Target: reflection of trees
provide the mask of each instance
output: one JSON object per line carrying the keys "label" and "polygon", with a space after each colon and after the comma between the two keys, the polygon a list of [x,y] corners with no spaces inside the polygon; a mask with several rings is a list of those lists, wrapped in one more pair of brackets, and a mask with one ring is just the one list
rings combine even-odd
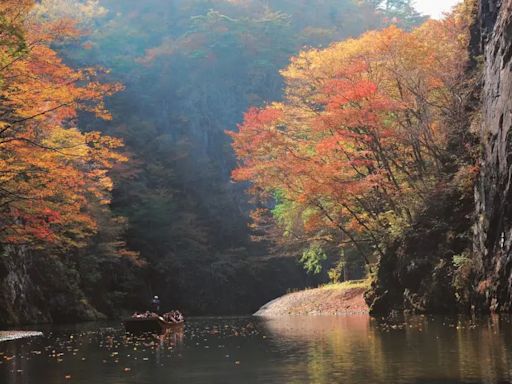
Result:
{"label": "reflection of trees", "polygon": [[[306,375],[310,383],[323,383],[344,382],[349,383],[359,381],[365,377],[373,377],[375,348],[374,337],[371,333],[370,320],[367,316],[350,316],[348,317],[316,317],[312,318],[292,317],[284,319],[272,319],[265,322],[265,326],[276,336],[273,340],[278,343],[281,350],[297,355],[305,350],[307,355],[307,364],[300,368],[293,363],[303,364],[303,357],[293,361],[282,368],[292,372],[291,376],[298,377],[297,373],[300,369],[305,370],[301,376]],[[300,350],[293,349],[298,345]]]}
{"label": "reflection of trees", "polygon": [[484,383],[495,383],[505,378],[510,380],[511,352],[511,339],[510,318],[506,317],[493,316],[483,321],[479,321],[478,326],[461,321],[457,325],[462,328],[457,332],[458,366],[461,378],[468,379],[475,379],[482,378]]}
{"label": "reflection of trees", "polygon": [[168,347],[174,347],[183,343],[184,337],[184,325],[178,325],[178,326],[167,329],[164,333],[158,336],[161,348]]}
{"label": "reflection of trees", "polygon": [[179,326],[172,328],[168,329],[167,331],[160,335],[154,335],[155,338],[157,338],[159,343],[158,348],[156,348],[156,360],[159,365],[163,355],[167,349],[170,349],[182,344],[184,339],[184,326]]}
{"label": "reflection of trees", "polygon": [[479,382],[490,383],[509,378],[510,346],[510,330],[505,328],[499,329],[499,324],[503,323],[503,319],[491,319],[481,320],[462,318],[429,318],[420,316],[406,318],[395,324],[372,322],[372,330],[381,347],[379,355],[382,377],[398,380],[414,379],[418,382]]}
{"label": "reflection of trees", "polygon": [[[492,383],[510,379],[509,368],[512,362],[510,348],[512,332],[509,319],[496,317],[478,321],[467,319],[449,319],[418,317],[410,317],[394,322],[379,321],[362,317],[346,317],[286,318],[265,320],[264,325],[273,336],[272,340],[280,352],[290,357],[282,367],[285,376],[293,378],[307,378],[310,383],[353,383],[368,382],[377,383],[400,382],[431,383],[462,382],[475,382]],[[304,382],[298,379],[290,379],[289,383]]]}

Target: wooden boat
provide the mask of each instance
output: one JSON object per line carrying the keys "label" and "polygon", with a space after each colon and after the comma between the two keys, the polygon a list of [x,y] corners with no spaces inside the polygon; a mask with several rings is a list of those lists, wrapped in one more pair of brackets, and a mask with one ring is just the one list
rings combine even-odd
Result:
{"label": "wooden boat", "polygon": [[123,322],[126,332],[133,333],[149,333],[162,334],[172,329],[179,327],[183,325],[184,321],[182,320],[178,322],[166,321],[163,317],[159,316],[154,316],[152,317],[134,317],[124,320]]}

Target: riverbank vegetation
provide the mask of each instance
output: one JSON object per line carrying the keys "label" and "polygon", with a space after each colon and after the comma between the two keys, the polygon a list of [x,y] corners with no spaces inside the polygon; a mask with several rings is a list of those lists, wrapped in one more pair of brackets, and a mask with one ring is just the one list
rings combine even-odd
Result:
{"label": "riverbank vegetation", "polygon": [[[461,6],[457,12],[442,21],[430,21],[410,32],[391,27],[377,32],[370,32],[359,38],[334,44],[328,48],[308,50],[293,58],[291,65],[281,72],[286,84],[285,99],[260,109],[253,108],[247,112],[238,132],[230,134],[234,140],[233,147],[242,165],[232,173],[236,181],[251,181],[253,194],[265,200],[269,198],[276,203],[269,211],[281,238],[306,243],[304,259],[321,258],[324,249],[348,245],[358,250],[365,261],[370,248],[382,256],[384,245],[410,227],[435,190],[446,187],[446,183],[453,180],[453,165],[457,166],[457,182],[470,184],[476,169],[471,158],[454,159],[449,146],[451,140],[459,139],[456,123],[461,120],[466,86],[463,81],[468,58],[469,25],[472,13]],[[256,224],[269,210],[255,211]]]}
{"label": "riverbank vegetation", "polygon": [[[330,277],[335,280],[355,274],[361,277],[360,264],[366,264],[366,273],[373,273],[378,259],[383,265],[397,253],[396,246],[389,256],[389,249],[416,230],[419,222],[442,199],[465,201],[465,208],[471,210],[471,196],[478,169],[474,134],[468,128],[468,101],[472,96],[472,79],[468,77],[470,26],[475,16],[475,3],[468,1],[458,6],[451,15],[440,21],[430,20],[408,32],[395,26],[366,33],[362,37],[333,44],[326,49],[309,49],[292,58],[290,65],[281,72],[286,86],[284,100],[248,110],[238,132],[230,133],[240,166],[232,173],[235,180],[252,182],[250,191],[262,204],[253,212],[254,228],[261,236],[273,239],[277,247],[299,247],[306,270],[318,274],[330,259]],[[462,256],[455,254],[445,261],[454,285],[459,284],[465,269],[460,262]],[[459,233],[456,226],[451,227],[452,236],[465,238],[465,247],[470,248],[469,224]],[[419,247],[423,242],[433,253],[437,253],[427,234],[416,239]],[[404,256],[404,265],[409,265],[415,258],[413,253]],[[437,225],[449,221],[440,214]]]}
{"label": "riverbank vegetation", "polygon": [[[73,68],[63,61],[56,49],[79,39],[82,34],[77,21],[67,18],[44,17],[43,5],[36,5],[31,1],[3,1],[0,5],[0,147],[0,241],[2,253],[0,273],[2,286],[0,322],[21,320],[31,312],[39,313],[40,321],[49,321],[53,305],[46,305],[55,300],[63,301],[60,305],[69,305],[71,300],[82,301],[83,311],[95,312],[74,283],[73,274],[83,270],[87,291],[106,288],[124,262],[134,265],[138,263],[137,254],[128,250],[122,237],[125,219],[112,213],[109,207],[113,185],[110,173],[114,166],[124,163],[127,159],[122,152],[123,143],[120,139],[105,135],[96,130],[81,130],[78,125],[79,116],[86,114],[97,120],[111,120],[111,115],[105,105],[105,99],[122,90],[121,84],[104,80],[104,70],[96,67]],[[36,264],[41,275],[36,277],[41,283],[26,287],[27,271]],[[47,310],[29,308],[23,298],[26,294],[32,296],[29,300],[41,303]],[[102,304],[106,310],[112,303],[111,291],[103,296]],[[64,318],[78,316],[71,307],[59,313]],[[103,269],[108,269],[113,275],[103,281],[97,277]]]}

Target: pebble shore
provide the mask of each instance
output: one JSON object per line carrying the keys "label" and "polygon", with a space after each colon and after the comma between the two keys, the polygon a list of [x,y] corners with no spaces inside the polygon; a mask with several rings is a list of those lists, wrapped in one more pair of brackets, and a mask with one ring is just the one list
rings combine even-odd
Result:
{"label": "pebble shore", "polygon": [[9,341],[24,338],[34,337],[43,336],[42,332],[26,331],[0,331],[0,342],[7,341]]}

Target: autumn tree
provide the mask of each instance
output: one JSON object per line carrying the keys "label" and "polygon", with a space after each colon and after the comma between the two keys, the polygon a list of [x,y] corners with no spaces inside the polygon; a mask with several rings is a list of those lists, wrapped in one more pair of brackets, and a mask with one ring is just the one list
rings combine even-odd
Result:
{"label": "autumn tree", "polygon": [[104,98],[120,90],[120,85],[99,82],[101,70],[90,68],[75,70],[64,64],[52,47],[81,35],[73,20],[65,18],[45,18],[33,11],[34,3],[28,0],[7,0],[0,4],[0,123],[0,244],[27,244],[34,247],[52,245],[62,247],[76,247],[84,245],[84,241],[96,232],[96,223],[89,210],[90,204],[108,205],[112,183],[107,172],[117,162],[124,161],[124,157],[115,151],[123,144],[118,140],[95,132],[81,133],[77,127],[78,112],[93,113],[98,119],[111,119],[104,105]]}
{"label": "autumn tree", "polygon": [[[461,78],[467,62],[467,29],[470,18],[463,6],[451,16],[442,21],[429,21],[410,32],[394,27],[368,33],[359,38],[337,43],[326,49],[314,49],[301,52],[282,73],[286,84],[285,101],[248,111],[237,133],[232,133],[233,147],[240,162],[233,174],[235,180],[252,182],[251,192],[262,201],[270,202],[274,225],[285,239],[302,242],[306,248],[304,255],[319,254],[322,247],[343,247],[347,245],[357,250],[367,264],[371,261],[370,254],[383,255],[383,244],[397,236],[412,224],[415,216],[425,205],[433,190],[441,188],[447,179],[446,168],[450,158],[447,148],[453,126],[449,124],[454,114],[461,113]],[[265,210],[256,211],[256,222],[266,215]]]}

